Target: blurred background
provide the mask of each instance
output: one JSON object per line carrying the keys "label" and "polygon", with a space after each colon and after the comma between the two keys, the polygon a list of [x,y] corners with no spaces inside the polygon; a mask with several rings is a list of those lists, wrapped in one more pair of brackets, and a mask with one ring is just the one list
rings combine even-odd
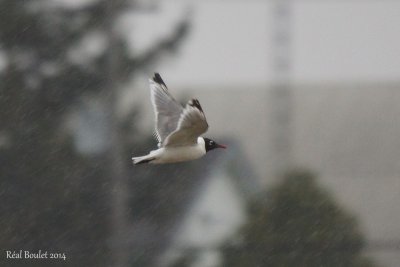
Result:
{"label": "blurred background", "polygon": [[[315,266],[398,267],[400,260],[400,2],[388,0],[313,1],[307,0],[209,0],[203,1],[173,0],[0,0],[0,230],[1,266],[117,266],[196,267]],[[214,150],[198,161],[159,166],[147,165],[133,166],[130,157],[144,154],[157,146],[152,134],[154,116],[149,97],[148,78],[159,71],[174,96],[183,103],[194,96],[200,100],[210,126],[208,136],[229,146],[227,150]],[[55,252],[66,259],[7,259],[6,251]]]}

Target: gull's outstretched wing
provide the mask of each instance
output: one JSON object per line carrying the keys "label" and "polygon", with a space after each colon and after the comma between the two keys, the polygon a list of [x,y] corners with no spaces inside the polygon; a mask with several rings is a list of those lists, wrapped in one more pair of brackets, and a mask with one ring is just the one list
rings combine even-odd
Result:
{"label": "gull's outstretched wing", "polygon": [[155,73],[153,78],[149,80],[151,92],[151,99],[155,113],[155,135],[159,143],[160,147],[164,141],[167,137],[169,135],[177,129],[180,118],[183,111],[183,107],[169,94],[167,87],[158,73]]}
{"label": "gull's outstretched wing", "polygon": [[168,136],[164,141],[163,146],[167,147],[171,147],[193,145],[197,144],[197,138],[208,130],[208,124],[205,116],[198,100],[197,99],[193,99],[188,102],[181,115],[178,124],[177,129]]}

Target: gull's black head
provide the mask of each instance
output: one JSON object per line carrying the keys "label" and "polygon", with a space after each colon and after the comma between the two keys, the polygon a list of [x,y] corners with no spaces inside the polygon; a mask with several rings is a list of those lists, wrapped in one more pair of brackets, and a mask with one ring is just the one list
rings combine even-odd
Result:
{"label": "gull's black head", "polygon": [[207,152],[214,149],[219,148],[224,148],[225,150],[226,146],[224,145],[222,145],[215,142],[215,141],[208,138],[204,138],[205,143],[205,147],[206,151]]}

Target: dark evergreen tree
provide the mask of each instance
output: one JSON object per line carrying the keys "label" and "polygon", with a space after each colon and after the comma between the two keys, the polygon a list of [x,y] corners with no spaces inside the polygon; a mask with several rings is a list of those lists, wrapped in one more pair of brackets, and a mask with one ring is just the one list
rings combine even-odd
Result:
{"label": "dark evergreen tree", "polygon": [[236,267],[287,266],[310,267],[349,266],[357,267],[374,265],[365,259],[360,254],[364,244],[364,240],[358,228],[355,218],[339,207],[330,195],[316,184],[315,176],[309,172],[300,171],[289,173],[275,186],[268,191],[264,200],[255,202],[249,206],[249,219],[234,241],[228,242],[223,249],[223,266]]}
{"label": "dark evergreen tree", "polygon": [[[116,36],[113,43],[116,55],[110,76],[110,56],[107,48],[98,55],[78,63],[71,58],[71,52],[78,47],[80,42],[94,32],[98,32],[109,40],[109,28],[127,8],[138,8],[134,5],[127,6],[122,0],[114,10],[114,16],[109,17],[110,0],[91,1],[79,7],[68,7],[41,0],[0,0],[0,61],[4,66],[0,71],[0,199],[0,247],[4,250],[22,250],[64,252],[70,266],[110,266],[111,251],[109,241],[112,228],[112,208],[109,202],[109,185],[113,178],[108,156],[89,157],[79,154],[76,150],[71,137],[65,130],[65,118],[83,95],[89,93],[108,98],[110,90],[117,90],[140,70],[152,64],[164,52],[174,50],[187,32],[188,23],[186,19],[177,25],[172,35],[137,57],[132,57],[123,36]],[[118,120],[110,131],[120,131],[122,123]],[[38,266],[54,265],[54,261],[39,261]],[[111,88],[110,78],[116,81]],[[122,167],[128,166],[129,159]],[[30,267],[36,263],[29,261]]]}

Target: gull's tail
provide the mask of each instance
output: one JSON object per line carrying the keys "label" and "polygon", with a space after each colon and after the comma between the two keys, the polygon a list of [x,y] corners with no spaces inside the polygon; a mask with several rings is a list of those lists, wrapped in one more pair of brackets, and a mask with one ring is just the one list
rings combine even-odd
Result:
{"label": "gull's tail", "polygon": [[149,154],[149,155],[142,156],[138,157],[133,157],[132,160],[134,165],[146,163],[149,163],[155,159],[155,157]]}

